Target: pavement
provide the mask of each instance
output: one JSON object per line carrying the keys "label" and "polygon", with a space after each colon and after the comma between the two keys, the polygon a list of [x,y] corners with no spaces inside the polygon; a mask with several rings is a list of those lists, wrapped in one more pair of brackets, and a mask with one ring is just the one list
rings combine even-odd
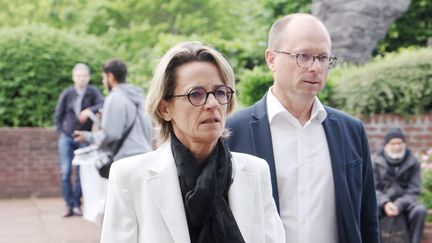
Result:
{"label": "pavement", "polygon": [[27,198],[25,199],[0,199],[0,243],[96,243],[100,241],[100,227],[80,217],[75,216],[66,218],[61,217],[65,210],[65,206],[62,198]]}
{"label": "pavement", "polygon": [[[100,240],[100,227],[80,217],[75,216],[67,218],[61,217],[65,210],[65,206],[62,198],[32,198],[22,199],[0,199],[0,243],[98,243]],[[432,224],[427,222],[424,233],[422,243],[432,243]],[[431,210],[428,214],[432,214]]]}

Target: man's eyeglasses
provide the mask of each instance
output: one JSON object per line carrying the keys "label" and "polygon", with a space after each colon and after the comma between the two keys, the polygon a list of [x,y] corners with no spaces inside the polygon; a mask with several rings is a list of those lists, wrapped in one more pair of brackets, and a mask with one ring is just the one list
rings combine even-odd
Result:
{"label": "man's eyeglasses", "polygon": [[290,55],[296,58],[296,62],[299,67],[305,69],[310,68],[313,64],[316,58],[318,60],[320,64],[322,69],[327,70],[328,70],[336,66],[337,60],[336,56],[330,55],[330,56],[323,54],[325,55],[314,55],[307,53],[302,52],[298,53],[292,53],[283,51],[273,50],[274,52],[279,53]]}
{"label": "man's eyeglasses", "polygon": [[209,92],[208,92],[202,87],[195,87],[190,89],[187,93],[188,94],[180,95],[173,95],[169,97],[182,97],[187,96],[190,103],[195,106],[200,106],[205,105],[210,94],[214,94],[213,95],[219,104],[223,105],[229,103],[232,99],[234,93],[235,93],[229,86],[225,85],[221,85],[216,87],[213,91]]}

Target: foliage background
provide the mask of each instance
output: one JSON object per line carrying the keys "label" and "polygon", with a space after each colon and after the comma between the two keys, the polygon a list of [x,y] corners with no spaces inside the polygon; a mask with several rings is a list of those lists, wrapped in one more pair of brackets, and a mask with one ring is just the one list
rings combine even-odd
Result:
{"label": "foliage background", "polygon": [[[0,34],[0,126],[50,126],[53,122],[53,113],[58,96],[65,87],[71,85],[71,72],[73,65],[77,62],[86,62],[93,71],[92,80],[98,80],[99,76],[100,61],[112,55],[109,50],[99,40],[91,36],[84,35],[78,36],[72,35],[64,31],[58,30],[44,26],[29,25],[24,27],[10,28],[1,28]],[[101,87],[101,82],[96,83]]]}
{"label": "foliage background", "polygon": [[[250,105],[262,97],[272,82],[271,74],[266,67],[264,55],[268,30],[275,19],[292,12],[310,12],[312,0],[104,0],[0,0],[0,126],[53,126],[52,117],[57,98],[63,88],[72,84],[70,70],[76,62],[87,62],[92,68],[92,83],[100,86],[100,65],[108,58],[119,57],[127,61],[129,72],[128,81],[147,88],[153,69],[164,52],[174,44],[186,40],[198,40],[212,45],[227,56],[237,75],[239,99],[243,106]],[[432,108],[432,86],[431,49],[421,49],[432,36],[432,0],[411,0],[410,8],[402,17],[393,23],[385,38],[378,44],[374,52],[375,59],[364,66],[341,65],[330,72],[326,88],[319,96],[324,103],[357,115],[391,112],[401,114],[415,114],[421,112],[429,112]],[[432,172],[424,175],[424,186],[423,199],[430,208],[432,204]]]}
{"label": "foliage background", "polygon": [[353,66],[344,66],[331,75],[335,83],[332,98],[339,108],[345,111],[358,116],[385,113],[391,113],[401,115],[413,115],[432,111],[432,48],[410,48],[401,50],[388,54],[383,57],[378,56],[373,60],[365,65],[359,67]]}
{"label": "foliage background", "polygon": [[[28,42],[23,43],[11,37],[1,42],[4,47],[1,51],[5,53],[7,49],[15,50],[16,55],[8,54],[0,55],[0,87],[5,90],[0,91],[0,126],[51,126],[56,99],[61,89],[70,84],[70,69],[74,62],[83,61],[91,64],[94,73],[93,84],[100,84],[99,69],[102,62],[111,57],[120,57],[128,63],[129,75],[128,81],[139,85],[146,89],[155,66],[164,52],[174,44],[187,40],[198,40],[212,45],[228,58],[237,76],[240,105],[245,106],[251,104],[257,100],[266,92],[272,81],[264,60],[264,53],[268,31],[274,19],[292,12],[311,12],[311,0],[172,0],[34,0],[0,0],[0,31],[11,33],[14,28],[28,28],[40,34],[31,34]],[[377,47],[375,54],[380,57],[385,56],[390,52],[409,46],[423,46],[431,35],[431,19],[432,3],[428,0],[412,0],[411,6],[407,13],[393,24],[387,36]],[[339,94],[341,89],[338,85],[347,84],[337,79],[358,68],[362,73],[362,67],[343,66],[331,71],[326,89],[319,95],[322,102],[355,113],[367,114],[375,112],[387,112],[395,107],[383,109],[373,108],[368,105],[354,108],[346,105],[349,101]],[[371,99],[367,92],[354,93],[360,103],[368,103]],[[31,56],[31,53],[50,53],[51,64],[38,55]],[[17,66],[12,73],[7,73],[8,62]],[[50,42],[42,48],[29,43]],[[63,36],[62,41],[57,41],[57,35]],[[47,99],[42,105],[37,101]],[[17,85],[16,79],[23,79]],[[15,107],[15,111],[11,111],[10,106]],[[414,103],[406,106],[419,106]],[[397,107],[401,111],[406,108]]]}

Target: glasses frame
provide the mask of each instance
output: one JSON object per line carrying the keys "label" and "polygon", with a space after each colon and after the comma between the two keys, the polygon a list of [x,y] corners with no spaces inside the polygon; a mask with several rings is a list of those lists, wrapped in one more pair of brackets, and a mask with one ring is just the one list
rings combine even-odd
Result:
{"label": "glasses frame", "polygon": [[[217,85],[212,91],[208,91],[204,88],[199,86],[197,87],[193,87],[188,90],[187,94],[177,95],[172,95],[168,98],[177,97],[187,97],[189,101],[192,105],[197,107],[205,105],[207,102],[209,95],[212,94],[220,105],[224,105],[229,103],[232,99],[235,93],[235,92],[232,88],[227,85]],[[203,103],[198,105],[193,103],[191,100],[191,92],[196,89],[201,89],[205,91],[206,92],[206,96]],[[216,97],[215,93],[217,89],[221,88],[222,87],[228,88],[227,89],[227,102],[223,103],[220,102]]]}
{"label": "glasses frame", "polygon": [[[323,67],[319,61],[319,59],[318,58],[322,56],[320,55],[314,55],[307,53],[303,52],[297,53],[286,52],[286,51],[273,50],[273,52],[277,53],[286,54],[292,56],[296,58],[296,63],[298,67],[305,69],[307,69],[311,67],[315,61],[317,59],[323,69],[328,70],[329,70],[335,67],[337,63],[337,57],[333,55],[331,55],[328,57],[329,61],[329,63],[328,67]],[[301,66],[298,61],[298,57],[302,54],[306,54],[311,55],[313,59],[309,66],[305,67]]]}

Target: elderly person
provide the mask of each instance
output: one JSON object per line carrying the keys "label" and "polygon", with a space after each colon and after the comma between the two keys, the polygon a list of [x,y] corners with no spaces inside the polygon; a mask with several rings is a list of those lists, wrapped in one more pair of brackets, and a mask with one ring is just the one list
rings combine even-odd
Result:
{"label": "elderly person", "polygon": [[392,128],[386,134],[384,138],[384,148],[378,152],[373,162],[376,190],[378,202],[379,214],[379,218],[388,217],[396,217],[402,214],[406,220],[409,232],[410,242],[417,243],[421,242],[425,219],[427,215],[427,211],[425,206],[418,201],[421,189],[421,169],[420,164],[414,154],[407,148],[405,136],[400,128]]}
{"label": "elderly person", "polygon": [[101,242],[156,242],[207,243],[216,242],[225,243],[254,242],[258,243],[271,242],[285,242],[283,228],[272,196],[270,176],[268,166],[264,160],[245,154],[230,152],[224,141],[226,115],[234,108],[234,74],[226,59],[218,52],[197,42],[186,42],[178,45],[166,53],[159,64],[153,78],[147,100],[147,110],[160,130],[160,138],[161,146],[155,151],[125,159],[118,163],[114,163],[110,173],[108,195]]}

